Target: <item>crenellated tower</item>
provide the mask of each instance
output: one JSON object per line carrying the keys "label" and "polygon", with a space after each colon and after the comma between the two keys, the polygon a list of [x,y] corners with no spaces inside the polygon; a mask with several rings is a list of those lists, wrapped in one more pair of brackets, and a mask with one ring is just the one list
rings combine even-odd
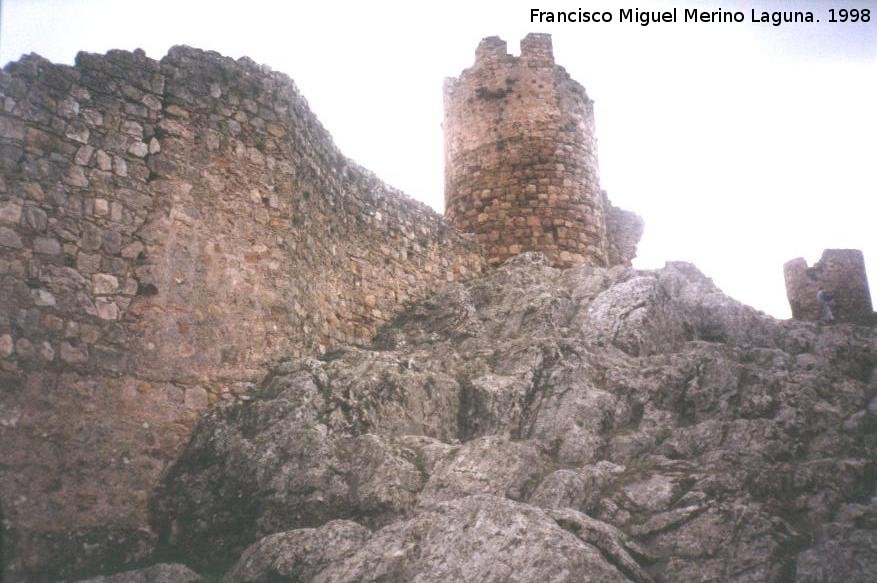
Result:
{"label": "crenellated tower", "polygon": [[593,103],[582,86],[554,62],[551,38],[548,34],[529,34],[522,40],[520,57],[508,55],[506,42],[497,37],[484,38],[477,48],[475,64],[456,78],[446,79],[444,88],[445,180],[445,215],[461,231],[474,233],[485,248],[489,262],[495,264],[524,251],[543,251],[555,266],[566,267],[583,263],[601,266],[609,264],[605,204],[600,188],[594,122]]}

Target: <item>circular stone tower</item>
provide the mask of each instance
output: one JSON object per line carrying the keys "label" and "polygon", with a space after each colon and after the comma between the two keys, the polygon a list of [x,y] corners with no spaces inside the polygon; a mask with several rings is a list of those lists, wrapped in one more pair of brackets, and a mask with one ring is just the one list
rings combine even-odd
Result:
{"label": "circular stone tower", "polygon": [[599,184],[593,106],[583,87],[554,62],[550,34],[528,34],[521,42],[520,58],[507,54],[506,43],[497,37],[484,38],[477,49],[475,64],[456,78],[446,79],[444,88],[445,182],[445,215],[461,231],[474,233],[484,246],[490,263],[495,264],[524,251],[542,251],[554,266],[565,267],[584,263],[598,266],[607,265],[607,242],[604,203]]}

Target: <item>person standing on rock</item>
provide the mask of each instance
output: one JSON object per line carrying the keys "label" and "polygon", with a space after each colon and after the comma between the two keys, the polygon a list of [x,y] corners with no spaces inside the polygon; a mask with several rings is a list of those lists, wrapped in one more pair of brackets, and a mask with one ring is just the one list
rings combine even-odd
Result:
{"label": "person standing on rock", "polygon": [[820,287],[817,292],[816,297],[820,307],[821,313],[820,318],[820,322],[827,323],[833,322],[834,318],[831,306],[833,299],[833,294],[824,290],[824,289]]}

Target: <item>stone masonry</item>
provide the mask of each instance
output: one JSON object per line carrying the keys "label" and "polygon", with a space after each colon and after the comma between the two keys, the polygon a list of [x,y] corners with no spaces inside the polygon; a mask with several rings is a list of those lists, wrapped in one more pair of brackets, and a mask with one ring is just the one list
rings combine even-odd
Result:
{"label": "stone masonry", "polygon": [[604,190],[602,193],[607,235],[607,257],[609,266],[621,265],[632,266],[632,259],[637,255],[637,247],[643,233],[644,221],[640,216],[632,212],[613,206]]}
{"label": "stone masonry", "polygon": [[276,359],[320,354],[345,343],[363,343],[402,306],[453,281],[477,275],[485,266],[479,244],[457,232],[429,208],[391,188],[341,155],[290,79],[246,59],[235,60],[178,46],[159,62],[139,52],[112,51],[106,55],[79,54],[74,67],[55,65],[33,54],[0,71],[0,507],[6,580],[39,580],[92,572],[146,556],[154,536],[146,528],[147,497],[163,468],[180,452],[199,413],[218,401],[243,398]]}
{"label": "stone masonry", "polygon": [[[456,78],[446,79],[444,90],[445,174],[445,216],[463,232],[474,233],[484,246],[489,264],[496,264],[525,251],[542,251],[554,266],[630,264],[641,232],[641,221],[616,220],[619,227],[633,227],[622,234],[607,233],[607,207],[599,183],[593,105],[584,88],[561,67],[555,65],[550,34],[529,34],[522,40],[520,57],[508,55],[506,42],[496,37],[485,38],[477,48],[475,64]],[[616,236],[626,243],[615,244],[615,251],[626,250],[622,257],[610,252],[610,239]]]}
{"label": "stone masonry", "polygon": [[866,273],[863,254],[860,250],[850,249],[828,249],[823,252],[821,259],[812,267],[808,267],[807,262],[802,258],[793,259],[784,265],[784,273],[787,295],[792,311],[793,318],[800,320],[819,321],[821,314],[821,308],[816,296],[820,287],[833,295],[832,311],[836,321],[868,324],[874,321],[874,315]]}

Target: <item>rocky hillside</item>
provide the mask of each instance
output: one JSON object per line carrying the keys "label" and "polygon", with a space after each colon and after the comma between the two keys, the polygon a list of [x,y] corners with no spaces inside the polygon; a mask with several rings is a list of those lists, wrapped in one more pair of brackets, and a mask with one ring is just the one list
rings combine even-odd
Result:
{"label": "rocky hillside", "polygon": [[[538,255],[524,254],[477,281],[449,286],[443,293],[411,308],[382,330],[371,346],[346,348],[320,358],[281,363],[249,400],[215,409],[202,418],[184,454],[166,474],[151,502],[152,522],[160,540],[155,563],[183,563],[202,576],[230,582],[281,581],[412,581],[789,582],[872,581],[877,569],[877,328],[775,320],[728,298],[693,266],[676,262],[656,271],[583,267],[557,271]],[[179,565],[162,564],[101,581],[199,580],[195,573]]]}

